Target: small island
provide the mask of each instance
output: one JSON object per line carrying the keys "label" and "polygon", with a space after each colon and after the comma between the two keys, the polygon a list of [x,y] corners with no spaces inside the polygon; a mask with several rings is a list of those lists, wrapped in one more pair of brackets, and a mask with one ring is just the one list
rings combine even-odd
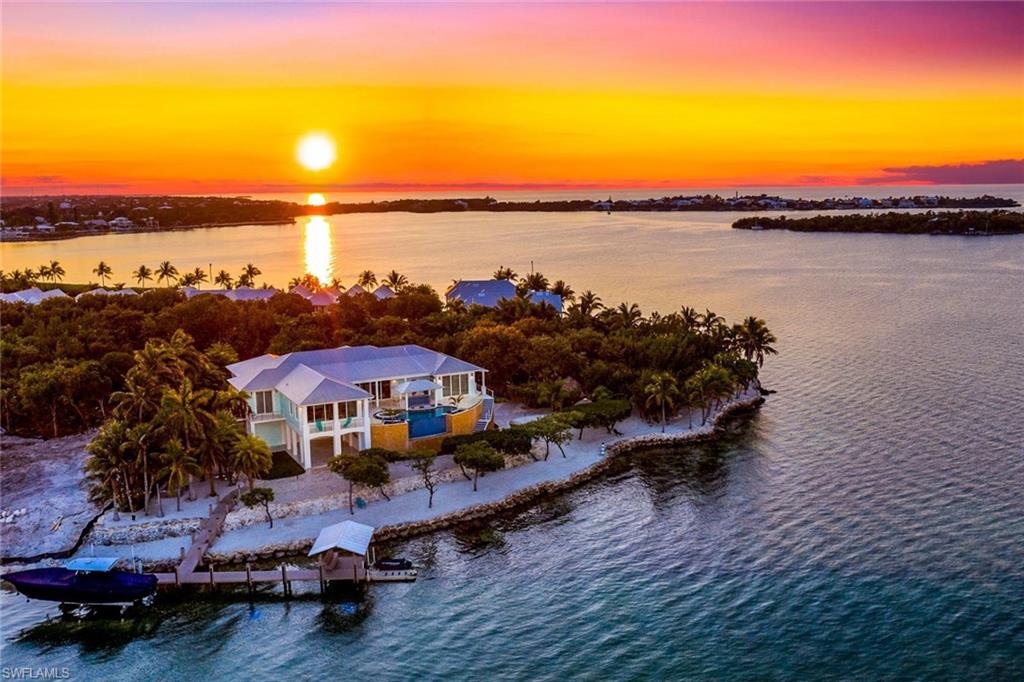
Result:
{"label": "small island", "polygon": [[749,217],[738,220],[732,224],[733,229],[758,230],[786,230],[804,232],[916,234],[975,236],[1007,235],[1024,233],[1024,213],[1001,210],[985,211],[928,212],[912,214],[893,212],[876,214],[828,215],[793,219],[783,216],[776,218]]}

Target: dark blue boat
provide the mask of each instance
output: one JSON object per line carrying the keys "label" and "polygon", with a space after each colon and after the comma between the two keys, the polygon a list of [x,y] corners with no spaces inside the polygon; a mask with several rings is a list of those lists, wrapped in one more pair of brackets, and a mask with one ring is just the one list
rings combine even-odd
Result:
{"label": "dark blue boat", "polygon": [[71,604],[94,605],[122,605],[135,603],[154,594],[157,587],[157,576],[150,574],[141,574],[111,569],[118,559],[94,558],[72,560],[63,567],[42,568],[13,572],[2,576],[2,579],[12,584],[18,592],[29,598]]}

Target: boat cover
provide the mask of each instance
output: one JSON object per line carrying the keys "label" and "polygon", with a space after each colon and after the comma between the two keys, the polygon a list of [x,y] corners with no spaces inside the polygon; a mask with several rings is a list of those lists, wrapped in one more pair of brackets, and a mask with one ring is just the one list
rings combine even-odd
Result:
{"label": "boat cover", "polygon": [[66,569],[74,571],[86,571],[105,572],[111,570],[115,564],[120,560],[116,557],[82,557],[69,560],[65,564]]}
{"label": "boat cover", "polygon": [[315,543],[307,555],[314,556],[326,551],[334,549],[341,549],[358,555],[365,556],[374,532],[374,527],[352,521],[343,521],[343,522],[326,527],[321,530]]}

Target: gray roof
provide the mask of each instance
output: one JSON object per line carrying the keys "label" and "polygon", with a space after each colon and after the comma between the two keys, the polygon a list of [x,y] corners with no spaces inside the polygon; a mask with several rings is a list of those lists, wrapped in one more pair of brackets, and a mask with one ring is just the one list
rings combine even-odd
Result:
{"label": "gray roof", "polygon": [[[471,305],[481,305],[487,307],[497,307],[500,300],[516,298],[516,286],[509,280],[495,280],[461,280],[452,286],[446,294],[447,301],[461,300],[467,307]],[[562,312],[562,300],[560,295],[545,291],[533,291],[528,294],[531,302],[535,304],[545,303],[554,307],[558,312]]]}
{"label": "gray roof", "polygon": [[278,293],[278,290],[273,288],[262,288],[240,287],[233,289],[219,289],[201,290],[190,287],[183,287],[181,289],[189,299],[196,296],[203,295],[219,295],[235,301],[268,300]]}
{"label": "gray roof", "polygon": [[410,393],[433,391],[442,389],[443,387],[435,382],[425,379],[418,379],[416,380],[399,383],[395,388],[395,392],[400,395]]}
{"label": "gray roof", "polygon": [[362,556],[366,554],[374,532],[374,527],[348,520],[323,528],[320,532],[313,546],[307,556],[313,556],[332,549],[341,549]]}
{"label": "gray roof", "polygon": [[415,345],[381,347],[372,346],[343,347],[290,353],[282,356],[264,355],[227,366],[233,375],[229,382],[240,390],[251,391],[277,389],[296,404],[313,404],[371,397],[368,393],[354,385],[358,383],[399,378],[408,379],[481,371],[485,369],[459,359]]}

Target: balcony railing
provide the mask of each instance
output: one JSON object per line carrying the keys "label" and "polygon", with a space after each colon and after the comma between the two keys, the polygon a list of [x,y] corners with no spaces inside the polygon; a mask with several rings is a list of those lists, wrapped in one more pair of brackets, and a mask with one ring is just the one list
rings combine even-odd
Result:
{"label": "balcony railing", "polygon": [[253,422],[263,422],[284,419],[284,417],[281,413],[275,412],[270,412],[266,413],[253,413],[249,415],[249,419]]}
{"label": "balcony railing", "polygon": [[[334,424],[333,419],[326,419],[307,422],[308,429],[311,434],[333,433]],[[339,430],[362,428],[364,425],[364,419],[355,417],[349,418],[345,417],[338,420]]]}

